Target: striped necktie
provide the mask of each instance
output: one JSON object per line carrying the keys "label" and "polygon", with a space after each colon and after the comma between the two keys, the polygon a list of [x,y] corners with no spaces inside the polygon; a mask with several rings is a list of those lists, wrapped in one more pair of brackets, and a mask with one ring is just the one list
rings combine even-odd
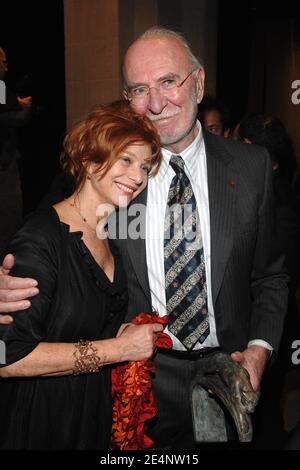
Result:
{"label": "striped necktie", "polygon": [[165,221],[164,248],[164,258],[167,313],[169,317],[168,327],[170,332],[179,339],[188,350],[192,349],[197,342],[203,343],[209,333],[209,324],[207,302],[207,291],[204,256],[203,246],[196,202],[191,183],[184,170],[184,162],[180,155],[171,155],[170,164],[176,173],[172,180],[169,190]]}

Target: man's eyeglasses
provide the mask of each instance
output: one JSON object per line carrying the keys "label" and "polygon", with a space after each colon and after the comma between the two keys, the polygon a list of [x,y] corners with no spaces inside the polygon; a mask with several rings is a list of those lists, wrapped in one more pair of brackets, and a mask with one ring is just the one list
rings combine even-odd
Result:
{"label": "man's eyeglasses", "polygon": [[183,86],[183,85],[188,79],[196,70],[192,70],[182,81],[178,83],[178,79],[172,78],[167,78],[161,81],[158,85],[154,87],[150,87],[147,85],[141,85],[131,88],[128,90],[124,90],[124,96],[128,101],[133,102],[142,102],[147,100],[149,96],[151,88],[155,88],[162,94],[167,97],[171,97],[175,95],[179,88]]}

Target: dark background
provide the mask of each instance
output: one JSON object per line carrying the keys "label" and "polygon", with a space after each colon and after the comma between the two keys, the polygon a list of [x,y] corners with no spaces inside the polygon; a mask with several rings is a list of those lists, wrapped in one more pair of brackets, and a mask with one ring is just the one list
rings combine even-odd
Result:
{"label": "dark background", "polygon": [[[217,75],[216,94],[218,98],[226,103],[233,112],[233,120],[237,123],[247,110],[251,89],[249,89],[249,79],[251,63],[251,54],[257,51],[252,51],[252,47],[255,27],[257,23],[263,21],[266,32],[271,21],[275,19],[287,19],[292,20],[300,17],[300,1],[292,0],[285,0],[278,2],[273,2],[269,0],[218,0],[218,36],[217,59]],[[267,55],[267,40],[259,45],[265,55]],[[255,111],[266,112],[270,110],[261,108]],[[280,62],[278,66],[280,69]]]}
{"label": "dark background", "polygon": [[[52,180],[59,168],[58,158],[66,125],[65,106],[64,34],[63,0],[48,0],[44,1],[30,0],[24,2],[10,0],[1,2],[1,15],[0,44],[6,51],[9,63],[8,86],[22,96],[33,95],[33,117],[29,125],[20,131],[20,145],[23,156],[20,165],[23,187],[25,213],[33,209],[41,198],[47,191]],[[247,110],[249,95],[249,77],[253,32],[256,21],[263,19],[267,29],[269,20],[273,18],[299,18],[300,1],[285,0],[278,5],[269,1],[243,0],[219,0],[218,13],[217,85],[216,93],[218,98],[228,104],[234,115],[234,121],[238,121]],[[261,49],[267,46],[262,43]],[[258,111],[268,111],[262,108]]]}
{"label": "dark background", "polygon": [[9,71],[7,75],[6,85],[21,96],[31,95],[33,99],[32,116],[30,123],[19,131],[19,145],[22,155],[20,166],[23,189],[24,211],[26,213],[34,209],[41,197],[46,193],[53,178],[59,168],[58,157],[66,124],[65,107],[64,37],[63,0],[38,1],[28,0],[24,2],[10,0],[1,2],[0,43],[7,55]]}

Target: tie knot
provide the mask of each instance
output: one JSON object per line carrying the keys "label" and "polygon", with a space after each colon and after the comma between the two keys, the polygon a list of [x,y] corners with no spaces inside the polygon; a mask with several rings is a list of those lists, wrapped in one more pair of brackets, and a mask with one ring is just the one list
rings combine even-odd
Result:
{"label": "tie knot", "polygon": [[184,172],[184,162],[181,156],[179,155],[172,155],[170,160],[170,164],[176,174]]}

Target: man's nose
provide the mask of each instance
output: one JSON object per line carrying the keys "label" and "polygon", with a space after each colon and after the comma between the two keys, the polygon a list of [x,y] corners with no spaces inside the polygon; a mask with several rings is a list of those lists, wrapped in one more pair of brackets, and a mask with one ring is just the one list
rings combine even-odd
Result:
{"label": "man's nose", "polygon": [[168,102],[167,98],[161,93],[159,89],[155,87],[151,87],[149,91],[149,98],[148,107],[149,111],[153,114],[160,114],[166,106]]}

